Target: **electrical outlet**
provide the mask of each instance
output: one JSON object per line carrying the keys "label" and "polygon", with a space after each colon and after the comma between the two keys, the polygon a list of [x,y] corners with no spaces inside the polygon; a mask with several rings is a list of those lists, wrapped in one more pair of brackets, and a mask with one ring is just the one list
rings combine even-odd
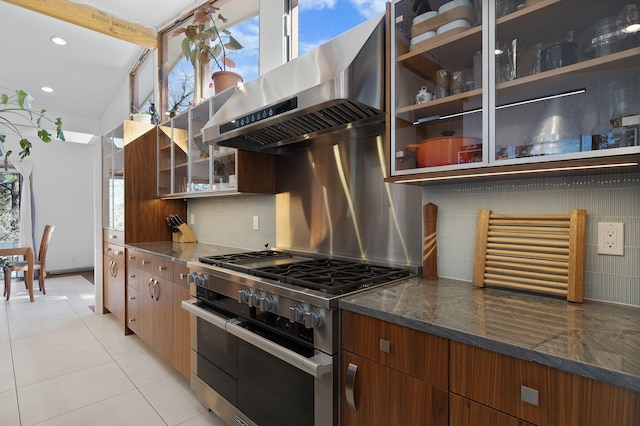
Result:
{"label": "electrical outlet", "polygon": [[259,230],[259,217],[257,216],[253,216],[253,230]]}
{"label": "electrical outlet", "polygon": [[195,214],[191,213],[190,216],[190,225],[195,225]]}
{"label": "electrical outlet", "polygon": [[606,254],[624,256],[624,223],[598,223],[598,254]]}

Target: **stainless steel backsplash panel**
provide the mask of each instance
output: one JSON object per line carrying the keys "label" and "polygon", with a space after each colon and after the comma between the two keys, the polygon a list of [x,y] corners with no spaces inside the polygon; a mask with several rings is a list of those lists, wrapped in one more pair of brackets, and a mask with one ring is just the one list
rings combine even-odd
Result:
{"label": "stainless steel backsplash panel", "polygon": [[276,203],[276,246],[280,248],[416,266],[422,266],[422,223],[421,188],[412,186],[384,183],[384,142],[382,136],[344,134],[315,141],[307,148],[278,156],[278,171]]}

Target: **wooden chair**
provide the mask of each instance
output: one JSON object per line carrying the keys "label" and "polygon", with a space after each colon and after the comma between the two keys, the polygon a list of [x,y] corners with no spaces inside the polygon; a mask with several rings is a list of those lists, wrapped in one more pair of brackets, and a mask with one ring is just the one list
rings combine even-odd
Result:
{"label": "wooden chair", "polygon": [[[41,290],[43,294],[46,294],[45,286],[46,270],[46,256],[48,247],[52,234],[56,227],[52,225],[46,225],[44,229],[42,238],[38,254],[38,258],[34,261],[34,272],[39,269],[38,279],[40,292]],[[28,269],[27,261],[22,261],[8,262],[3,266],[4,276],[4,294],[8,300],[10,296],[11,286],[11,273],[14,271],[22,271],[26,273]]]}

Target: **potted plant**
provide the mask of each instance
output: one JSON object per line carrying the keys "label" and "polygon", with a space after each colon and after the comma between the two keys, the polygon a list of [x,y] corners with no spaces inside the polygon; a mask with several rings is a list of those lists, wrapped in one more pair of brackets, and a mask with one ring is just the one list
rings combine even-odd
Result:
{"label": "potted plant", "polygon": [[3,127],[8,129],[19,137],[19,142],[21,150],[19,154],[21,160],[30,155],[32,146],[31,142],[28,138],[24,137],[21,131],[21,127],[30,127],[36,129],[38,138],[43,142],[47,143],[52,141],[51,133],[42,128],[43,120],[56,125],[56,139],[65,140],[62,128],[62,121],[59,117],[54,120],[47,117],[45,108],[38,112],[32,111],[33,96],[23,90],[16,90],[14,94],[0,93],[0,145],[5,152],[4,159],[5,170],[8,166],[9,155],[13,154],[11,150],[4,150],[4,143],[7,136],[1,132]]}
{"label": "potted plant", "polygon": [[216,70],[212,75],[214,82],[215,93],[218,93],[236,84],[243,81],[240,75],[227,69],[227,67],[234,68],[236,63],[228,56],[233,52],[244,47],[231,35],[230,31],[219,27],[228,21],[219,11],[221,9],[211,4],[198,8],[194,13],[193,23],[177,30],[173,34],[185,34],[182,43],[182,50],[185,57],[189,59],[194,68],[202,71],[211,61]]}

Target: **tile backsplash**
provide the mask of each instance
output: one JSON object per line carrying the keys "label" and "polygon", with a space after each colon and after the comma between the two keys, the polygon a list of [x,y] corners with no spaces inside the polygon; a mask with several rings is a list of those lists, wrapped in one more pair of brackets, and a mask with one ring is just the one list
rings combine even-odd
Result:
{"label": "tile backsplash", "polygon": [[[432,202],[438,206],[437,234],[438,242],[438,276],[468,281],[472,279],[477,210],[490,209],[497,213],[567,213],[572,209],[587,209],[587,242],[585,264],[585,298],[616,303],[640,306],[640,172],[563,177],[540,177],[525,179],[447,184],[422,187],[422,204]],[[225,245],[247,249],[262,249],[266,243],[275,246],[275,195],[240,196],[194,199],[189,201],[189,215],[194,215],[196,222],[192,227],[200,242]],[[597,255],[597,226],[598,222],[624,222],[624,256]],[[259,216],[259,231],[252,230],[253,216]]]}
{"label": "tile backsplash", "polygon": [[[584,298],[640,306],[640,172],[583,176],[557,177],[449,184],[424,187],[422,192],[423,204],[431,202],[438,206],[437,236],[438,240],[438,276],[468,281],[472,279],[477,213],[479,209],[489,209],[497,213],[545,213],[566,214],[572,209],[587,209]],[[599,222],[624,222],[624,256],[597,255],[597,227]]]}
{"label": "tile backsplash", "polygon": [[[199,242],[215,244],[253,250],[265,249],[265,243],[275,247],[276,240],[275,233],[275,195],[238,195],[226,197],[212,197],[192,199],[188,203],[189,226],[197,236]],[[253,229],[253,216],[258,216],[258,230]],[[190,219],[193,214],[196,223],[192,225]]]}

